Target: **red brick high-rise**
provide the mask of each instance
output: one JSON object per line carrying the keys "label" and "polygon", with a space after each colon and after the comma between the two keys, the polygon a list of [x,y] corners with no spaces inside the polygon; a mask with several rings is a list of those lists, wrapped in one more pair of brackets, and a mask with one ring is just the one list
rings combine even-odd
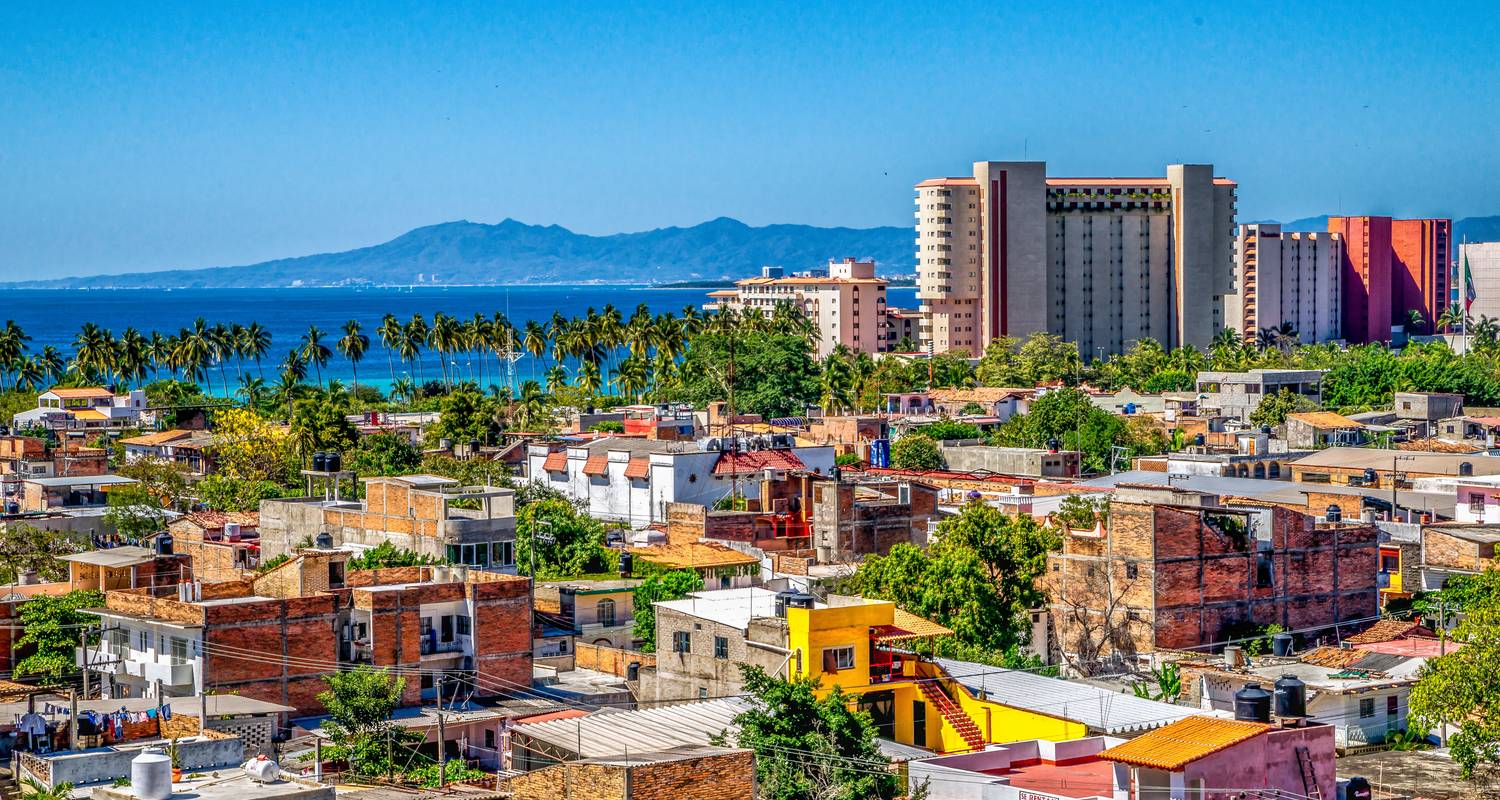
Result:
{"label": "red brick high-rise", "polygon": [[1451,258],[1451,219],[1394,220],[1383,216],[1329,217],[1328,230],[1345,238],[1342,274],[1343,338],[1353,343],[1390,340],[1392,327],[1405,325],[1412,310],[1420,311],[1427,324],[1418,333],[1431,333],[1436,319],[1448,304],[1448,265]]}

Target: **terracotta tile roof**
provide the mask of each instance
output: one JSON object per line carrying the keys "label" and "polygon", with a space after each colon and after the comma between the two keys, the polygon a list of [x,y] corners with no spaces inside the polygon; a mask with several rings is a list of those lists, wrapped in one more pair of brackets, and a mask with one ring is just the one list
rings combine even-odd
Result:
{"label": "terracotta tile roof", "polygon": [[1354,428],[1363,427],[1361,423],[1333,412],[1325,411],[1295,413],[1288,415],[1288,419],[1296,420],[1317,428]]}
{"label": "terracotta tile roof", "polygon": [[54,395],[62,399],[97,398],[113,398],[113,394],[110,390],[100,387],[83,387],[75,388],[55,387],[44,393]]}
{"label": "terracotta tile roof", "polygon": [[952,631],[941,625],[896,607],[894,611],[893,624],[874,626],[872,632],[878,642],[896,642],[925,637],[951,635]]}
{"label": "terracotta tile roof", "polygon": [[226,523],[234,523],[247,527],[258,527],[260,519],[259,512],[238,512],[199,511],[186,514],[183,518],[184,521],[192,523],[205,530],[218,530],[223,528]]}
{"label": "terracotta tile roof", "polygon": [[75,418],[99,420],[108,420],[109,416],[95,409],[89,408],[83,409],[74,409],[69,411]]}
{"label": "terracotta tile roof", "polygon": [[645,560],[672,568],[695,569],[747,565],[760,563],[756,557],[722,545],[699,542],[678,542],[665,545],[630,548],[630,552]]}
{"label": "terracotta tile roof", "polygon": [[1271,730],[1271,726],[1259,723],[1202,716],[1193,716],[1145,733],[1122,744],[1099,753],[1099,758],[1138,766],[1177,772],[1189,764]]}
{"label": "terracotta tile roof", "polygon": [[566,471],[567,459],[567,455],[565,451],[559,450],[548,454],[544,460],[543,467],[544,471],[560,473]]}
{"label": "terracotta tile roof", "polygon": [[632,458],[628,463],[624,473],[625,477],[631,479],[643,479],[648,477],[650,464],[649,460],[642,458]]}
{"label": "terracotta tile roof", "polygon": [[605,476],[607,473],[608,455],[606,454],[589,455],[583,468],[583,474],[591,476]]}
{"label": "terracotta tile roof", "polygon": [[149,446],[156,446],[192,436],[194,432],[189,430],[173,429],[122,439],[121,443],[128,445]]}
{"label": "terracotta tile roof", "polygon": [[1459,454],[1473,454],[1483,452],[1486,448],[1477,444],[1466,442],[1457,442],[1438,439],[1423,439],[1396,443],[1396,449],[1406,451],[1433,452]]}
{"label": "terracotta tile roof", "polygon": [[1022,397],[1034,394],[1036,390],[1029,388],[976,387],[969,389],[945,388],[933,389],[928,392],[929,397],[933,402],[952,403],[963,403],[972,402],[980,404],[986,404],[998,402],[1012,396]]}
{"label": "terracotta tile roof", "polygon": [[1355,664],[1367,656],[1368,652],[1358,649],[1327,646],[1316,648],[1303,654],[1299,657],[1302,662],[1336,671],[1348,668]]}
{"label": "terracotta tile roof", "polygon": [[789,470],[805,470],[806,466],[791,450],[766,450],[738,453],[724,452],[714,467],[714,475],[738,475],[755,473],[766,469]]}
{"label": "terracotta tile roof", "polygon": [[1423,626],[1420,622],[1397,620],[1379,620],[1358,634],[1345,638],[1344,641],[1351,644],[1360,644],[1385,642],[1408,637],[1414,635],[1430,637],[1434,635],[1432,631]]}

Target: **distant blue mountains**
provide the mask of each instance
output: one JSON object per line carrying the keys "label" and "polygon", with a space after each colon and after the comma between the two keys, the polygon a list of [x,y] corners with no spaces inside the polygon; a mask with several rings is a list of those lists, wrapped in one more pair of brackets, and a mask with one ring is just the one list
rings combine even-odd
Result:
{"label": "distant blue mountains", "polygon": [[910,227],[832,228],[787,224],[753,227],[723,216],[698,225],[601,236],[579,234],[557,225],[530,225],[509,218],[496,224],[456,221],[417,228],[385,243],[347,251],[288,258],[247,265],[161,271],[16,282],[2,285],[12,288],[258,288],[295,286],[408,285],[486,285],[540,283],[625,283],[648,284],[691,281],[711,282],[752,276],[764,265],[781,265],[789,271],[806,269],[845,257],[876,260],[880,275],[908,275],[915,270],[914,232]]}

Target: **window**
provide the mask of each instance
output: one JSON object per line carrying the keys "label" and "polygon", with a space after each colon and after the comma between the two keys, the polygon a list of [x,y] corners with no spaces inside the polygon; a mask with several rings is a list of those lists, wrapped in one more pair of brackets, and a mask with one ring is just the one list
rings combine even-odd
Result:
{"label": "window", "polygon": [[1484,513],[1484,506],[1485,504],[1483,495],[1471,495],[1469,501],[1468,508],[1471,513],[1481,515]]}
{"label": "window", "polygon": [[602,599],[596,605],[596,618],[599,625],[611,627],[616,625],[616,605],[614,600],[610,599]]}
{"label": "window", "polygon": [[470,617],[466,615],[456,615],[456,633],[459,635],[469,636],[472,632],[472,622]]}
{"label": "window", "polygon": [[1359,709],[1359,714],[1360,718],[1369,718],[1375,715],[1374,698],[1366,698],[1360,700]]}
{"label": "window", "polygon": [[330,588],[340,588],[343,586],[345,577],[345,564],[342,562],[336,562],[330,561],[328,565],[328,584]]}
{"label": "window", "polygon": [[1138,565],[1134,562],[1125,564],[1125,570],[1126,578],[1133,580],[1138,577]]}
{"label": "window", "polygon": [[491,543],[491,563],[497,567],[505,567],[514,566],[515,562],[514,547],[514,541],[502,541]]}
{"label": "window", "polygon": [[708,691],[706,687],[700,687],[698,691],[698,695],[699,699],[708,699]]}
{"label": "window", "polygon": [[169,663],[176,664],[185,664],[188,659],[188,642],[184,639],[176,637],[172,637],[169,641]]}
{"label": "window", "polygon": [[495,731],[492,729],[485,729],[484,734],[484,746],[486,749],[493,750],[496,748],[496,740]]}
{"label": "window", "polygon": [[1398,572],[1399,568],[1399,558],[1396,554],[1381,553],[1380,571],[1388,573]]}
{"label": "window", "polygon": [[855,665],[854,647],[849,647],[824,648],[822,652],[823,662],[823,672],[831,672],[853,669]]}
{"label": "window", "polygon": [[673,652],[684,653],[691,653],[691,642],[690,633],[686,631],[673,631],[672,648]]}
{"label": "window", "polygon": [[728,641],[727,637],[719,636],[715,636],[714,641],[714,657],[717,659],[728,659]]}
{"label": "window", "polygon": [[1398,715],[1399,707],[1399,698],[1395,695],[1391,695],[1386,698],[1386,712],[1388,717],[1394,717]]}
{"label": "window", "polygon": [[150,634],[146,631],[136,631],[136,644],[134,649],[138,652],[148,652],[150,649]]}

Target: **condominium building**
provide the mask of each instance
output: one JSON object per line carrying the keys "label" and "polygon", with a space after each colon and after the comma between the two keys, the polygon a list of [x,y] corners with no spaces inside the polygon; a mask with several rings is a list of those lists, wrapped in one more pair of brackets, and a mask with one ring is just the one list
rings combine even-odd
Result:
{"label": "condominium building", "polygon": [[1047,331],[1076,343],[1083,354],[1119,353],[1136,340],[1151,337],[1169,348],[1188,343],[1205,348],[1224,321],[1224,296],[1232,291],[1236,183],[1213,175],[1212,165],[1170,165],[1164,178],[1047,178],[1045,162],[977,162],[972,177],[937,178],[916,184],[918,295],[924,314],[922,340],[938,352],[960,349],[978,355],[992,339]]}
{"label": "condominium building", "polygon": [[1500,241],[1479,243],[1466,243],[1459,245],[1459,302],[1464,304],[1466,296],[1465,282],[1473,288],[1474,297],[1467,305],[1467,311],[1476,320],[1483,316],[1500,319]]}
{"label": "condominium building", "polygon": [[1258,331],[1288,323],[1296,330],[1300,342],[1313,343],[1341,338],[1341,272],[1343,261],[1343,239],[1339,233],[1317,233],[1283,232],[1278,224],[1247,224],[1240,227],[1236,238],[1234,292],[1226,297],[1226,326],[1240,332],[1247,339],[1253,339]]}
{"label": "condominium building", "polygon": [[818,334],[818,356],[826,356],[840,344],[854,352],[883,352],[891,347],[886,335],[886,281],[875,276],[875,262],[846,258],[842,261],[829,261],[826,276],[782,276],[780,268],[765,267],[761,276],[737,281],[735,289],[710,293],[718,307],[743,311],[755,309],[769,316],[780,302],[789,302],[815,324]]}
{"label": "condominium building", "polygon": [[1421,312],[1426,325],[1411,333],[1430,333],[1438,316],[1448,304],[1448,267],[1451,260],[1451,219],[1396,220],[1379,216],[1329,217],[1328,230],[1343,236],[1342,303],[1344,338],[1353,343],[1390,340],[1392,329],[1405,326],[1411,311]]}

